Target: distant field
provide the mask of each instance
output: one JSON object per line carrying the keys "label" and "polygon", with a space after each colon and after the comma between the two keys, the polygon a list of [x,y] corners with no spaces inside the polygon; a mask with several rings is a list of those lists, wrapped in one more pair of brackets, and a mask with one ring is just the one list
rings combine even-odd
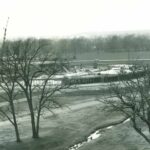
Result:
{"label": "distant field", "polygon": [[131,52],[102,52],[90,51],[92,52],[82,53],[77,53],[76,58],[77,60],[92,59],[99,59],[103,60],[112,59],[149,59],[150,57],[150,53],[149,51],[145,51]]}
{"label": "distant field", "polygon": [[[71,64],[76,65],[90,65],[94,64],[95,61],[98,60],[100,61],[101,60],[100,64],[116,64],[121,63],[119,64],[123,63],[122,64],[130,62],[132,63],[132,60],[141,59],[150,59],[150,52],[148,51],[128,52],[104,52],[90,51],[92,52],[81,53],[77,53],[76,55],[76,59],[72,59],[73,58],[73,54],[68,54],[64,57],[66,58],[68,58],[66,59],[71,58],[72,62],[73,60],[73,63]],[[134,60],[134,63],[141,63],[139,64],[143,63],[150,64],[150,61],[146,61],[148,60],[144,61],[137,61],[135,62]],[[106,61],[107,60],[109,61]]]}

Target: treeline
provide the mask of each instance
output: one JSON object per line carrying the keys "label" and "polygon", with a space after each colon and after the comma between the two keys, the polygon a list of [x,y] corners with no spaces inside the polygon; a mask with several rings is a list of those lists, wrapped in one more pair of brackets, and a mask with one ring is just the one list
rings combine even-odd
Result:
{"label": "treeline", "polygon": [[123,51],[121,52],[134,51],[149,51],[150,49],[150,38],[149,36],[141,35],[126,35],[122,36],[116,35],[111,35],[113,36],[102,37],[88,38],[82,37],[69,39],[51,40],[51,45],[54,51],[61,52],[61,54],[70,53],[74,54],[75,55],[78,53],[82,53],[94,51],[101,52],[101,51],[106,52],[118,52]]}
{"label": "treeline", "polygon": [[68,56],[74,58],[76,58],[76,54],[77,55],[81,53],[85,53],[93,51],[98,52],[119,52],[138,51],[149,51],[150,49],[150,37],[145,35],[127,35],[121,36],[117,35],[111,35],[113,36],[102,37],[88,38],[82,37],[76,38],[52,39],[41,39],[36,41],[39,42],[45,45],[42,51],[41,57],[46,54],[47,55],[53,55],[54,58],[59,57],[68,58]]}

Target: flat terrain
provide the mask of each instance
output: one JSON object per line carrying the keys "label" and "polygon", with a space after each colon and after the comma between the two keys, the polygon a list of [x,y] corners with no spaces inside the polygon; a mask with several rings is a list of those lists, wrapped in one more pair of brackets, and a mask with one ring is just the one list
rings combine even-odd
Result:
{"label": "flat terrain", "polygon": [[100,126],[98,125],[104,124],[109,122],[123,118],[121,117],[123,116],[115,112],[114,113],[108,112],[104,112],[101,107],[101,106],[98,101],[88,100],[83,100],[81,103],[81,99],[85,97],[76,97],[78,98],[78,102],[70,104],[68,109],[66,106],[64,109],[60,110],[55,110],[56,114],[54,115],[50,114],[45,116],[41,121],[41,127],[40,132],[41,138],[37,140],[32,140],[31,135],[31,131],[30,122],[29,118],[26,117],[21,119],[19,124],[22,140],[23,138],[23,142],[19,144],[15,143],[14,131],[10,123],[7,121],[0,123],[0,150],[31,150],[29,149],[36,150],[60,150],[67,149],[74,144],[79,142],[83,140],[92,132]]}
{"label": "flat terrain", "polygon": [[130,59],[128,60],[133,59],[149,59],[150,53],[149,51],[140,51],[134,52],[136,51],[122,52],[105,52],[101,51],[101,52],[96,51],[93,51],[84,53],[79,53],[75,54],[78,56],[76,56],[77,60],[85,60],[87,59],[92,60],[97,59],[104,60],[108,60],[123,59]]}
{"label": "flat terrain", "polygon": [[[103,104],[95,100],[102,95],[97,96],[91,95],[81,95],[79,96],[68,96],[58,97],[58,101],[64,104],[63,108],[53,110],[55,113],[55,115],[50,112],[45,113],[41,119],[40,139],[34,140],[31,137],[31,132],[30,119],[27,115],[19,117],[19,126],[21,137],[23,142],[18,144],[15,142],[14,129],[8,121],[0,122],[0,150],[67,150],[75,144],[85,140],[91,133],[97,129],[102,125],[110,124],[112,122],[120,120],[124,117],[117,112],[109,112],[103,109]],[[112,149],[119,150],[146,150],[150,149],[147,144],[132,128],[130,122],[129,123],[123,124],[118,125],[113,128],[108,130],[102,134],[102,136],[82,146],[79,150],[114,150]]]}

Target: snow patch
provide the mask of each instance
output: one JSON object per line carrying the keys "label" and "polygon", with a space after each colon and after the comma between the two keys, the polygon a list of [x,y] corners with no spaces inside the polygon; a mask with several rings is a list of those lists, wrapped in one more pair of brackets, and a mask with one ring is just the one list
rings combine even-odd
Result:
{"label": "snow patch", "polygon": [[123,124],[128,122],[132,119],[129,118],[127,119],[123,122]]}

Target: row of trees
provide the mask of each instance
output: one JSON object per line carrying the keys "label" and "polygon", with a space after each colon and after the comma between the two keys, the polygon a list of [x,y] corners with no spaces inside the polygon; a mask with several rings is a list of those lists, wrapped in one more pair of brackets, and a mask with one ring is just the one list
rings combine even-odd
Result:
{"label": "row of trees", "polygon": [[[60,63],[56,62],[49,66],[45,67],[44,63],[51,56],[47,55],[43,55],[43,50],[46,45],[46,43],[40,40],[30,39],[26,40],[21,40],[10,42],[6,41],[3,45],[1,49],[0,66],[0,89],[4,94],[0,94],[0,100],[8,103],[7,107],[0,107],[0,113],[1,117],[6,117],[11,123],[14,127],[16,135],[17,142],[21,141],[19,132],[18,121],[17,122],[18,117],[16,108],[15,104],[16,102],[16,98],[19,93],[22,93],[26,99],[26,100],[30,114],[32,130],[32,138],[39,138],[40,119],[41,115],[46,109],[51,111],[51,108],[62,107],[54,98],[55,92],[65,87],[61,85],[52,86],[49,82],[53,77],[57,73],[60,71],[61,65]],[[34,80],[43,76],[42,83],[34,85]],[[34,98],[36,92],[38,95]]]}
{"label": "row of trees", "polygon": [[129,35],[121,36],[117,35],[113,35],[111,36],[104,37],[86,38],[82,37],[69,39],[51,40],[51,44],[54,50],[58,52],[69,53],[76,55],[76,53],[84,53],[93,51],[102,52],[100,51],[107,52],[118,52],[118,51],[122,52],[135,51],[149,51],[150,49],[150,38],[149,36],[139,35]]}
{"label": "row of trees", "polygon": [[86,37],[59,39],[41,39],[36,41],[39,42],[46,44],[44,45],[48,45],[43,48],[43,54],[41,54],[41,57],[45,54],[51,55],[53,53],[54,58],[59,57],[68,58],[76,58],[76,55],[82,53],[91,52],[98,52],[96,53],[103,52],[117,52],[140,51],[149,51],[150,49],[150,40],[149,36],[143,35],[127,35],[121,36],[117,35],[113,35],[111,36],[103,37],[85,38]]}
{"label": "row of trees", "polygon": [[[42,51],[49,47],[49,43],[44,40],[28,39],[26,40],[20,40],[11,42],[9,41],[4,43],[1,49],[0,66],[0,89],[5,94],[0,94],[0,100],[8,103],[7,107],[2,107],[0,104],[0,116],[6,118],[10,121],[14,128],[17,142],[21,141],[19,132],[18,121],[17,122],[18,117],[16,107],[16,100],[15,100],[19,93],[23,93],[24,96],[28,105],[28,109],[30,114],[30,118],[32,130],[32,138],[39,138],[40,121],[41,115],[45,110],[51,110],[52,108],[61,107],[61,105],[54,99],[54,95],[56,91],[66,88],[64,85],[53,86],[53,87],[49,84],[49,80],[53,79],[53,76],[59,72],[62,66],[62,64],[56,61],[53,65],[45,66],[45,62],[51,58],[54,58]],[[119,111],[127,117],[131,119],[133,127],[149,144],[150,142],[150,68],[147,66],[143,66],[142,70],[145,73],[143,77],[137,75],[137,70],[133,70],[134,79],[122,80],[119,82],[110,85],[110,89],[111,97],[115,97],[115,99],[105,99],[106,107]],[[33,81],[42,76],[43,76],[42,84],[34,85]],[[35,93],[39,94],[34,98]],[[53,51],[51,53],[53,56]]]}

